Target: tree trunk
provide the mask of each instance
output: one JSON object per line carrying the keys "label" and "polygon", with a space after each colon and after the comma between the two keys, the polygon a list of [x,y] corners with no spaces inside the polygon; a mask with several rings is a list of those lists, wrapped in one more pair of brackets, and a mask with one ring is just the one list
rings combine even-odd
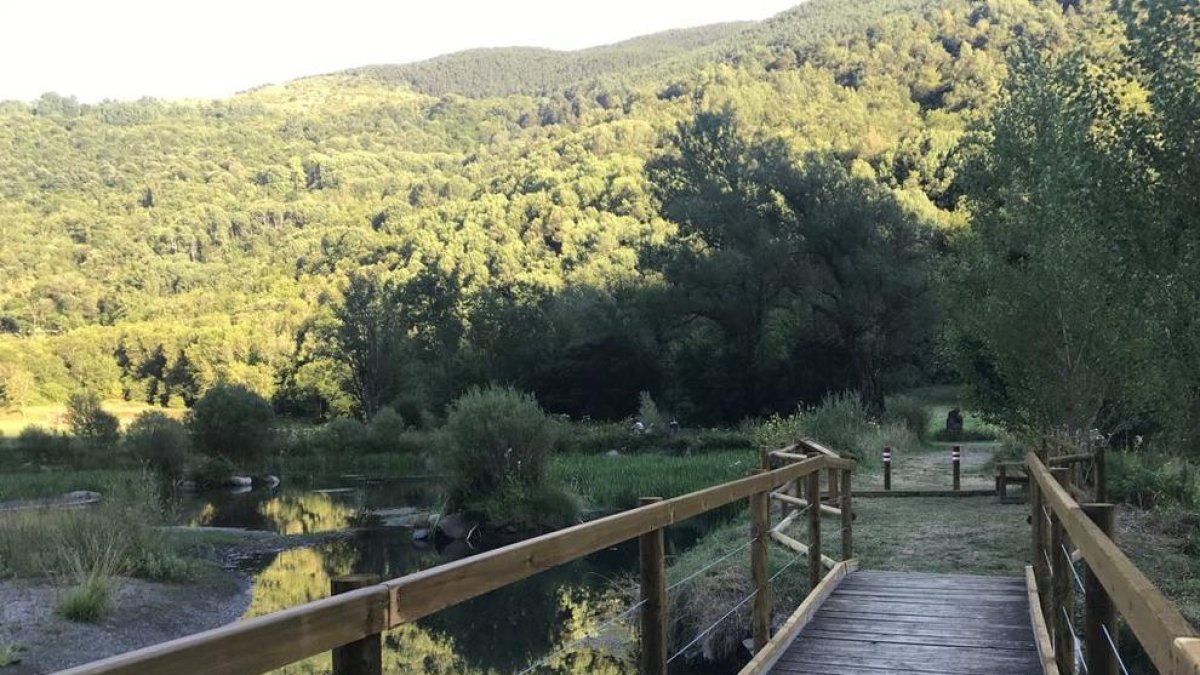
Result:
{"label": "tree trunk", "polygon": [[868,416],[874,419],[880,419],[885,411],[885,405],[880,372],[870,357],[856,351],[852,360],[859,384],[860,400]]}

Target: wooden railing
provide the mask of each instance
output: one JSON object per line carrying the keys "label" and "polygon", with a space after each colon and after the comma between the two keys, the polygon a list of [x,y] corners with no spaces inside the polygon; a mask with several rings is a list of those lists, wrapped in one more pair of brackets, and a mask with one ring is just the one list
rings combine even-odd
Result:
{"label": "wooden railing", "polygon": [[[665,527],[737,501],[750,500],[755,536],[750,556],[755,587],[754,621],[755,643],[760,647],[769,641],[769,592],[766,574],[766,536],[769,495],[803,477],[810,487],[809,499],[819,499],[820,471],[842,477],[829,483],[841,488],[842,522],[849,523],[850,475],[856,463],[822,452],[810,457],[794,455],[778,468],[671,499],[649,501],[636,508],[426,570],[245,621],[72,668],[65,674],[241,674],[266,672],[326,651],[374,642],[376,664],[361,662],[355,672],[378,672],[378,635],[383,631],[408,623],[514,582],[634,538],[641,541],[643,673],[663,675],[666,671],[665,569],[662,536]],[[820,509],[810,511],[809,573],[815,587],[821,578]],[[843,537],[843,557],[851,553],[848,528]]]}
{"label": "wooden railing", "polygon": [[[1072,583],[1081,586],[1085,602],[1082,642],[1085,671],[1088,675],[1116,675],[1119,664],[1117,649],[1117,613],[1123,617],[1159,673],[1174,675],[1200,675],[1200,641],[1194,628],[1113,542],[1113,505],[1098,503],[1079,504],[1071,493],[1071,470],[1064,466],[1050,468],[1033,452],[1026,456],[1025,465],[1030,476],[1033,573],[1041,606],[1053,642],[1054,660],[1063,675],[1076,673],[1074,614]],[[1074,561],[1081,558],[1085,568],[1081,579],[1075,576]]]}

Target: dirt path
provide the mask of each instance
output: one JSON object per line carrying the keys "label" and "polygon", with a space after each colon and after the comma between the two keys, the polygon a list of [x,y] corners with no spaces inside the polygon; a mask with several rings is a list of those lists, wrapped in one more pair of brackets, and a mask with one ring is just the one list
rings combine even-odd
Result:
{"label": "dirt path", "polygon": [[[892,490],[952,490],[952,473],[951,452],[954,444],[939,444],[917,450],[897,450],[893,452],[892,471]],[[998,442],[959,443],[962,450],[961,470],[961,489],[988,489],[994,486],[992,474],[992,460],[995,453],[1002,445]],[[876,469],[856,477],[856,488],[866,490],[883,490],[882,470]]]}

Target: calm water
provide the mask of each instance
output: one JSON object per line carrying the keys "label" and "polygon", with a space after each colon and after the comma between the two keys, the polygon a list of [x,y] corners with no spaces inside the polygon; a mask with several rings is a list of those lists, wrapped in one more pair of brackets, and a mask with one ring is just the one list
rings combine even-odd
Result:
{"label": "calm water", "polygon": [[[637,671],[631,646],[636,639],[636,619],[620,623],[594,638],[598,626],[633,602],[619,589],[636,588],[637,548],[635,540],[534,576],[384,634],[384,672],[473,675],[519,673],[542,659],[546,662],[531,673],[631,675]],[[186,497],[180,510],[180,523],[196,526],[242,527],[290,534],[322,532],[358,528],[352,536],[309,547],[249,558],[241,566],[252,577],[252,600],[243,619],[266,614],[329,595],[331,577],[352,573],[375,573],[386,580],[480,552],[459,541],[435,545],[413,541],[410,528],[373,526],[363,516],[364,509],[406,507],[439,510],[444,500],[440,489],[427,480],[368,481],[353,477],[331,476],[304,489],[285,485],[273,490],[207,493]],[[707,524],[697,520],[669,530],[669,554],[677,553],[693,543]],[[327,673],[331,665],[327,653],[280,670],[287,673]]]}

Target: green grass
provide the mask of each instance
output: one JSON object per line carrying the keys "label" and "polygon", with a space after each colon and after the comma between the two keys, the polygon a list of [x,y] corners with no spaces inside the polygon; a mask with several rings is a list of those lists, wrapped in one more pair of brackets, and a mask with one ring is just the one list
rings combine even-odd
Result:
{"label": "green grass", "polygon": [[79,585],[63,595],[56,606],[55,613],[63,618],[73,621],[91,623],[98,623],[112,608],[115,590],[114,581],[110,577],[96,575],[88,578]]}
{"label": "green grass", "polygon": [[26,650],[24,646],[17,643],[7,643],[0,646],[0,668],[6,667],[20,663],[23,657],[22,655]]}
{"label": "green grass", "polygon": [[84,490],[100,492],[104,495],[118,495],[128,489],[131,481],[142,473],[135,469],[109,469],[81,470],[61,469],[49,471],[0,472],[0,501],[20,499],[33,499],[55,497],[71,491]]}
{"label": "green grass", "polygon": [[[0,436],[11,437],[17,436],[25,427],[35,425],[62,431],[68,429],[65,420],[66,404],[54,404],[25,406],[18,411],[8,411],[0,413]],[[170,409],[139,402],[133,402],[121,400],[106,400],[101,404],[104,410],[116,416],[124,428],[141,413],[151,410],[158,411],[175,418],[181,418],[187,411],[180,409]]]}
{"label": "green grass", "polygon": [[596,506],[621,509],[636,506],[639,498],[652,496],[670,498],[746,476],[748,472],[758,468],[757,451],[738,450],[713,452],[689,457],[679,457],[660,455],[626,455],[615,457],[600,455],[559,455],[551,458],[549,472],[551,480],[578,494]]}

